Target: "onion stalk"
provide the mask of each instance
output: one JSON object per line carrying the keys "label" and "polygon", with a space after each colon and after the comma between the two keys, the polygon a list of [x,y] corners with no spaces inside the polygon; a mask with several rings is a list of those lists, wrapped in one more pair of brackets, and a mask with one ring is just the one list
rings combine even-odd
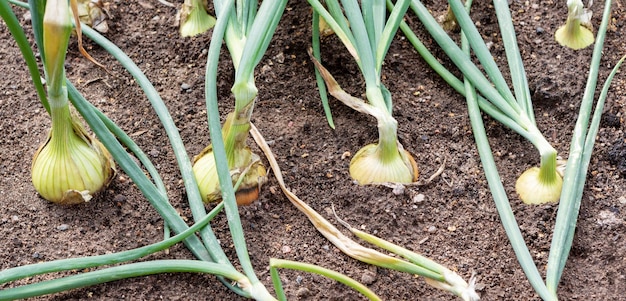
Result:
{"label": "onion stalk", "polygon": [[566,24],[558,28],[555,33],[555,40],[560,44],[575,50],[586,48],[594,43],[594,36],[589,27],[592,12],[584,7],[582,0],[567,0],[568,14]]}
{"label": "onion stalk", "polygon": [[43,51],[45,55],[44,68],[47,84],[47,90],[52,126],[48,138],[40,147],[34,156],[32,166],[32,181],[35,188],[42,197],[54,203],[67,204],[74,204],[89,201],[93,195],[107,185],[114,173],[114,164],[110,154],[102,144],[88,134],[78,119],[70,113],[64,66],[68,43],[72,30],[68,1],[58,0],[47,1],[43,22]]}
{"label": "onion stalk", "polygon": [[328,87],[329,93],[347,105],[358,111],[376,117],[380,141],[361,148],[350,161],[350,176],[361,185],[391,182],[408,184],[418,180],[418,168],[411,154],[402,147],[397,137],[397,122],[392,115],[392,103],[391,94],[381,81],[382,64],[394,36],[409,4],[408,0],[399,1],[396,7],[387,18],[384,0],[372,0],[362,1],[360,6],[356,0],[344,1],[325,1],[324,6],[319,0],[309,0],[315,13],[322,18],[341,40],[356,61],[365,79],[367,101],[354,97],[345,92],[321,63],[317,50],[313,60],[318,71]]}
{"label": "onion stalk", "polygon": [[[265,53],[286,5],[286,0],[263,2],[257,12],[257,1],[244,1],[236,3],[236,9],[226,17],[229,19],[224,38],[235,69],[235,79],[231,91],[235,99],[235,107],[233,112],[229,114],[222,128],[223,139],[227,160],[233,183],[238,179],[243,170],[248,170],[241,185],[236,193],[237,203],[241,205],[249,204],[258,199],[261,185],[266,182],[266,170],[259,157],[251,151],[246,142],[250,128],[250,120],[258,92],[254,79],[254,70]],[[199,185],[204,202],[220,200],[222,192],[220,188],[212,145],[208,145],[194,160],[193,170]],[[217,15],[225,9],[223,2],[215,0],[214,4]],[[222,40],[218,41],[211,40],[211,43],[222,43]]]}

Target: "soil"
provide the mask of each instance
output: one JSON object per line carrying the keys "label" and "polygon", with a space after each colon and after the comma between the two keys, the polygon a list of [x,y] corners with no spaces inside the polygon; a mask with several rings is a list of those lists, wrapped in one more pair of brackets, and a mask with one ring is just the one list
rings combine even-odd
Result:
{"label": "soil", "polygon": [[[464,100],[430,69],[401,34],[394,40],[384,65],[383,80],[392,94],[401,144],[414,155],[423,178],[431,176],[445,160],[445,171],[429,185],[407,187],[400,195],[385,187],[356,185],[348,175],[349,155],[378,138],[374,120],[330,99],[336,129],[331,129],[325,120],[307,50],[310,46],[310,9],[305,1],[290,1],[274,38],[257,71],[258,98],[252,120],[269,141],[292,191],[332,222],[331,204],[343,219],[354,226],[432,258],[468,279],[475,272],[478,290],[483,300],[538,300],[519,265],[503,229],[487,185],[473,139]],[[47,261],[123,251],[157,242],[163,238],[163,221],[125,174],[119,172],[109,187],[92,202],[70,207],[54,205],[38,197],[30,181],[30,161],[39,144],[46,138],[50,122],[36,95],[18,49],[4,23],[0,24],[0,87],[0,193],[5,200],[0,208],[0,269]],[[624,158],[626,151],[626,78],[618,73],[610,91],[589,170],[572,250],[558,291],[561,300],[622,300],[626,286],[626,172]],[[190,156],[198,154],[209,142],[204,101],[204,69],[210,34],[180,39],[175,22],[176,9],[150,0],[129,1],[111,0],[108,38],[126,52],[145,72],[169,107]],[[268,268],[269,258],[282,258],[321,265],[362,281],[385,300],[455,300],[454,296],[434,288],[415,276],[370,266],[347,257],[317,232],[307,219],[281,194],[275,179],[271,176],[258,201],[239,210],[256,273],[268,288],[272,286]],[[584,89],[592,48],[575,51],[558,46],[552,35],[567,17],[564,1],[515,1],[510,4],[540,128],[565,159]],[[87,98],[134,138],[155,163],[167,185],[170,201],[191,224],[191,216],[175,160],[160,122],[134,80],[104,50],[88,40],[86,46],[91,55],[111,71],[110,75],[81,56],[72,40],[68,54],[67,75]],[[544,273],[557,205],[526,206],[514,194],[515,179],[526,169],[538,163],[536,151],[527,141],[486,116],[485,122],[500,173],[522,232],[540,271]],[[113,282],[46,296],[38,300],[241,300],[209,274],[163,274]],[[280,270],[289,300],[361,300],[361,295],[334,281],[302,272]],[[353,60],[335,37],[325,39],[323,62],[346,91],[359,97],[364,91],[364,82]],[[601,83],[619,58],[626,53],[626,16],[623,0],[616,0],[599,73]],[[504,52],[492,6],[486,1],[476,1],[472,14],[499,64],[504,63]],[[218,80],[222,117],[231,110],[233,69],[224,49]],[[224,215],[212,223],[228,255],[235,258]],[[145,259],[194,258],[181,244]],[[439,58],[444,57],[413,16],[407,20]],[[437,16],[445,12],[445,2],[432,0],[424,2]],[[597,30],[602,12],[603,1],[595,1],[593,23]],[[31,29],[25,9],[14,8],[30,36]],[[50,275],[4,284],[0,289],[57,276]]]}

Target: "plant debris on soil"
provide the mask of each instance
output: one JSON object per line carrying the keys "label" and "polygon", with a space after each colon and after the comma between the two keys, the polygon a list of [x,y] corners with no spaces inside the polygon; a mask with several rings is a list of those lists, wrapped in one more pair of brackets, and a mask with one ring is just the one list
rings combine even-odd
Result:
{"label": "plant debris on soil", "polygon": [[[334,224],[331,205],[348,224],[434,259],[467,279],[475,272],[481,300],[538,300],[517,261],[503,229],[480,164],[463,97],[455,92],[428,67],[400,32],[393,42],[384,66],[383,81],[392,94],[400,142],[415,156],[422,178],[428,178],[446,161],[445,171],[428,185],[407,187],[401,191],[382,186],[357,186],[348,175],[349,158],[361,147],[378,139],[373,120],[330,98],[336,129],[331,129],[325,119],[307,51],[311,44],[311,11],[306,1],[290,1],[272,42],[257,71],[258,98],[252,120],[271,145],[290,189]],[[68,207],[54,205],[38,197],[30,181],[30,166],[34,152],[46,137],[50,122],[35,93],[23,59],[5,24],[0,22],[0,157],[0,192],[4,200],[0,210],[0,269],[58,259],[111,253],[147,245],[163,239],[163,221],[125,174],[119,172],[110,186],[89,203]],[[622,300],[626,285],[626,162],[626,77],[618,73],[610,90],[587,179],[573,246],[559,289],[561,300]],[[190,157],[199,153],[209,142],[204,101],[204,70],[210,34],[181,39],[175,24],[176,9],[150,0],[128,1],[110,0],[107,38],[124,50],[146,74],[163,97],[178,127]],[[257,202],[239,209],[252,262],[262,282],[270,288],[269,258],[280,258],[305,262],[336,270],[364,283],[385,300],[456,300],[451,294],[428,286],[420,277],[369,266],[343,254],[316,231],[303,214],[290,204],[271,175]],[[566,21],[566,1],[514,1],[510,4],[540,128],[565,159],[585,85],[592,48],[575,51],[560,46],[553,38],[554,31]],[[101,48],[85,39],[87,51],[109,69],[109,73],[81,57],[74,39],[68,52],[67,76],[88,99],[126,131],[151,158],[165,181],[171,201],[183,217],[192,220],[177,165],[160,122],[132,77]],[[499,170],[522,232],[540,271],[544,273],[557,208],[554,204],[525,206],[514,193],[514,182],[522,171],[539,163],[534,148],[518,135],[485,116],[487,131]],[[208,274],[162,274],[107,283],[38,298],[42,300],[242,300]],[[283,270],[279,271],[289,300],[363,300],[357,292],[328,279],[302,272]],[[336,36],[323,39],[322,61],[346,91],[358,97],[365,86],[356,65]],[[625,2],[617,0],[614,5],[600,70],[601,84],[618,59],[626,53]],[[471,14],[501,67],[506,57],[490,1],[476,1]],[[219,70],[218,85],[222,117],[230,111],[234,101],[230,95],[234,70],[224,49]],[[212,223],[227,254],[235,259],[226,220],[223,215]],[[452,66],[410,13],[406,20],[444,64]],[[145,259],[194,258],[181,244]],[[435,16],[444,14],[447,5],[442,0],[423,1]],[[32,36],[29,15],[25,9],[14,8],[28,35]],[[43,275],[0,286],[0,289],[65,275]],[[593,24],[598,27],[603,3],[595,1]]]}

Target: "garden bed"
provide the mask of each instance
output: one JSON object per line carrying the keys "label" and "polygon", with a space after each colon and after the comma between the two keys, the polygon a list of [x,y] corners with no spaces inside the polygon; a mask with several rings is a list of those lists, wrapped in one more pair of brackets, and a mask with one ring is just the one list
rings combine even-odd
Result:
{"label": "garden bed", "polygon": [[[383,80],[392,94],[400,141],[416,158],[422,178],[428,178],[445,162],[445,171],[428,185],[407,187],[401,193],[382,186],[357,186],[347,171],[351,156],[361,147],[378,139],[374,121],[330,98],[336,129],[331,129],[325,119],[316,86],[313,66],[306,51],[311,46],[311,11],[305,1],[290,1],[272,42],[257,71],[258,98],[252,120],[271,145],[290,189],[333,223],[332,204],[340,217],[354,226],[436,260],[467,279],[475,272],[478,291],[483,300],[538,300],[519,265],[503,229],[486,182],[474,142],[464,98],[452,90],[426,65],[401,33],[394,40],[384,65]],[[22,57],[4,23],[0,24],[0,88],[0,194],[5,198],[0,210],[0,269],[64,258],[110,253],[155,243],[163,238],[163,221],[125,174],[119,171],[108,188],[89,203],[68,207],[54,205],[38,197],[30,181],[30,166],[34,152],[47,135],[50,122],[35,93]],[[626,290],[626,179],[626,124],[626,80],[621,73],[613,81],[589,171],[573,247],[559,288],[561,300],[620,300]],[[129,55],[154,84],[170,110],[190,156],[198,154],[209,142],[204,97],[204,71],[210,34],[180,39],[175,22],[176,10],[153,0],[123,1],[110,1],[110,31],[104,35]],[[269,258],[281,258],[311,263],[336,270],[361,281],[386,300],[453,300],[454,296],[426,285],[422,279],[406,274],[372,267],[349,258],[328,242],[286,198],[271,175],[257,202],[239,209],[252,262],[262,282],[270,287]],[[511,8],[535,106],[538,125],[562,156],[566,157],[586,79],[592,48],[576,51],[559,46],[552,34],[566,19],[565,1],[512,1]],[[152,159],[165,181],[170,199],[182,216],[192,220],[180,175],[166,135],[146,98],[130,76],[106,52],[88,40],[85,45],[92,56],[107,67],[110,74],[83,58],[72,40],[66,65],[68,77],[92,103],[124,129]],[[557,205],[526,206],[514,194],[514,181],[526,168],[538,164],[535,149],[521,137],[489,118],[485,118],[486,130],[518,223],[541,273],[545,270]],[[165,274],[118,281],[40,298],[47,300],[158,300],[240,300],[212,276],[196,274]],[[280,270],[289,300],[356,300],[362,297],[346,287],[324,278],[301,272]],[[353,60],[334,36],[323,40],[323,62],[346,91],[357,96],[365,85]],[[626,50],[625,11],[620,1],[615,2],[600,72],[601,82]],[[477,0],[472,15],[498,63],[504,61],[504,51],[491,5]],[[223,118],[233,107],[230,92],[234,70],[224,51],[217,80]],[[229,256],[235,258],[224,215],[212,224]],[[147,258],[194,258],[181,244]],[[422,30],[416,18],[409,18],[409,22],[439,58],[444,56]],[[423,1],[437,16],[446,12],[443,1]],[[15,9],[28,34],[31,27],[25,9]],[[602,2],[593,6],[595,27],[599,24]],[[53,276],[43,276],[17,282],[24,283]]]}

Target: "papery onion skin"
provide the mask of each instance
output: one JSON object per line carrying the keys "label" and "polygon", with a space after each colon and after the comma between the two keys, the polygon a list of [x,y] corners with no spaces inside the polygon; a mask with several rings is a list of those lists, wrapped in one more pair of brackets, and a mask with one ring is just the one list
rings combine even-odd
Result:
{"label": "papery onion skin", "polygon": [[[193,171],[197,181],[203,201],[208,202],[218,201],[222,198],[216,166],[211,146],[209,146],[194,159]],[[246,174],[244,179],[239,188],[235,193],[236,199],[238,205],[248,205],[255,201],[259,198],[260,187],[267,181],[266,170],[257,155],[253,154],[249,149],[246,148],[242,151],[248,153],[242,156],[247,156],[251,159],[249,164],[250,168]],[[231,170],[231,176],[234,185],[237,182],[239,175],[246,167]]]}

